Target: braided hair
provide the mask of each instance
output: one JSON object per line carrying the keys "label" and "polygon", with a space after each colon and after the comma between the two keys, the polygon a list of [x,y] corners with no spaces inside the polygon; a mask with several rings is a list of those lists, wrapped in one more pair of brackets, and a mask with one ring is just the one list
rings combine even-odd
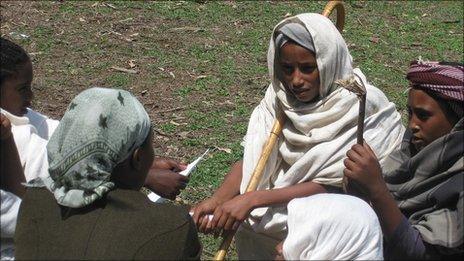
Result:
{"label": "braided hair", "polygon": [[9,78],[16,74],[19,67],[23,65],[30,60],[30,59],[27,53],[23,48],[11,41],[0,36],[0,86],[2,86],[5,81]]}

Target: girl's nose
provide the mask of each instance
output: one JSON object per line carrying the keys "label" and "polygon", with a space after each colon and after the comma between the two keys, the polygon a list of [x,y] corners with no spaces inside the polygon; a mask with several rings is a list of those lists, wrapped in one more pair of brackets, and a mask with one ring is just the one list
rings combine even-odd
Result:
{"label": "girl's nose", "polygon": [[410,119],[408,124],[408,128],[410,129],[412,133],[415,133],[419,131],[420,129],[419,125],[417,124],[417,120],[415,116],[413,115]]}
{"label": "girl's nose", "polygon": [[24,97],[25,101],[30,102],[31,102],[34,96],[31,88],[30,88],[25,92]]}
{"label": "girl's nose", "polygon": [[302,87],[304,83],[302,75],[298,68],[294,72],[292,79],[292,86],[298,88],[298,87]]}

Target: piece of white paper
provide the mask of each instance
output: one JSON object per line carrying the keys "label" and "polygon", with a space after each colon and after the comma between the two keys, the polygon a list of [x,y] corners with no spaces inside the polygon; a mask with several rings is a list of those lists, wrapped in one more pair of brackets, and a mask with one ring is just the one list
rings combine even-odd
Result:
{"label": "piece of white paper", "polygon": [[[180,174],[188,177],[196,168],[196,167],[198,164],[204,157],[208,153],[210,149],[207,149],[202,155],[188,165],[186,169],[178,173]],[[148,194],[148,198],[153,202],[158,203],[163,203],[167,201],[167,199],[163,198],[155,193],[154,192],[150,192],[152,193]]]}
{"label": "piece of white paper", "polygon": [[[207,217],[209,221],[209,222],[213,219],[214,215],[212,214],[208,214]],[[192,218],[194,214],[194,212],[190,211],[189,214]]]}
{"label": "piece of white paper", "polygon": [[197,164],[202,160],[203,160],[204,156],[208,153],[210,149],[207,149],[202,155],[195,160],[189,164],[188,165],[186,169],[178,173],[180,174],[188,177],[196,168]]}

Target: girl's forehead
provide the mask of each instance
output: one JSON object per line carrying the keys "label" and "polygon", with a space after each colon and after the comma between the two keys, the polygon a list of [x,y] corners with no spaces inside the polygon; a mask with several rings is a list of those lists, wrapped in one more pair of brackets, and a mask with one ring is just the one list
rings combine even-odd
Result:
{"label": "girl's forehead", "polygon": [[419,108],[425,109],[431,111],[436,111],[440,110],[441,112],[441,106],[440,108],[439,102],[426,92],[422,90],[418,89],[410,89],[408,99],[408,104],[410,107]]}
{"label": "girl's forehead", "polygon": [[18,66],[14,75],[19,81],[27,81],[31,80],[33,76],[33,71],[32,64],[29,60],[28,62]]}
{"label": "girl's forehead", "polygon": [[308,62],[315,62],[316,60],[315,54],[305,48],[295,43],[291,42],[286,42],[280,49],[281,58],[286,59],[292,59],[304,60],[308,60]]}
{"label": "girl's forehead", "polygon": [[409,91],[408,98],[408,100],[412,103],[421,103],[428,102],[431,98],[425,91],[418,89],[411,88]]}

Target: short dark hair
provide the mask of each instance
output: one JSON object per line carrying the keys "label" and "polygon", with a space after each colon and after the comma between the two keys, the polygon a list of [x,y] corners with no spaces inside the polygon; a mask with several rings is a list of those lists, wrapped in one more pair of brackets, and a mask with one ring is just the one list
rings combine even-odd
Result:
{"label": "short dark hair", "polygon": [[30,60],[30,59],[27,53],[22,47],[11,41],[0,36],[0,86],[3,86],[4,81],[14,75],[17,71],[18,67],[24,64]]}

